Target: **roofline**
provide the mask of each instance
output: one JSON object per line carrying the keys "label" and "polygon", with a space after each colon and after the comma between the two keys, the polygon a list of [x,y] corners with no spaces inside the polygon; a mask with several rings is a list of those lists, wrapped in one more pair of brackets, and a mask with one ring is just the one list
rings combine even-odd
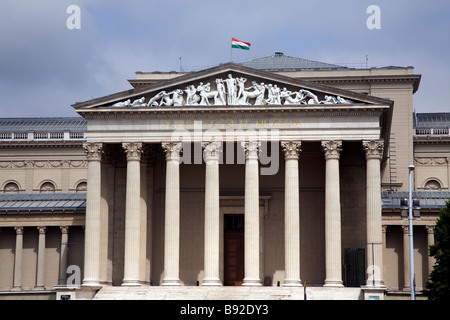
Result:
{"label": "roofline", "polygon": [[393,101],[350,91],[314,82],[307,80],[294,78],[279,74],[247,67],[230,62],[225,64],[195,72],[182,75],[178,77],[162,81],[144,86],[123,91],[83,102],[76,103],[71,106],[76,110],[86,108],[98,106],[109,102],[113,102],[119,99],[135,98],[144,93],[157,90],[158,88],[169,87],[185,81],[199,79],[206,76],[210,76],[228,71],[235,71],[273,80],[303,87],[307,89],[324,91],[347,97],[351,99],[361,100],[365,102],[379,104],[393,104]]}

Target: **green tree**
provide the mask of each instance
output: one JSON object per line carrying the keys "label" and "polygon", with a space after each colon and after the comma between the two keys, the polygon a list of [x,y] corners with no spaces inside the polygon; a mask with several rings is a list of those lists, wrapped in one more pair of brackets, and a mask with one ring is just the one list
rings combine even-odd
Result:
{"label": "green tree", "polygon": [[446,207],[441,210],[439,217],[436,223],[436,227],[434,233],[436,241],[436,244],[429,247],[429,255],[435,258],[436,262],[430,275],[430,278],[426,286],[425,294],[429,300],[450,301],[450,200],[446,202]]}

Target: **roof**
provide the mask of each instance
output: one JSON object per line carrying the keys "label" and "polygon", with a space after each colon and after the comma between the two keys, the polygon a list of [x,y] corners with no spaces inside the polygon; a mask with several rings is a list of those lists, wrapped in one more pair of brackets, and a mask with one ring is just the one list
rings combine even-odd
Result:
{"label": "roof", "polygon": [[310,60],[288,56],[280,52],[276,52],[274,55],[255,59],[248,61],[240,63],[239,64],[244,66],[261,70],[276,70],[280,71],[287,70],[318,69],[346,69],[348,68],[343,66],[332,64],[326,63]]}
{"label": "roof", "polygon": [[86,205],[86,193],[38,193],[16,194],[10,193],[8,194],[0,194],[0,213],[20,213],[36,211],[80,211],[85,211]]}
{"label": "roof", "polygon": [[87,127],[87,122],[85,118],[79,117],[50,117],[46,118],[0,118],[0,132],[18,132],[41,131],[49,132],[52,131],[85,131]]}
{"label": "roof", "polygon": [[414,127],[446,127],[446,128],[450,127],[450,112],[448,113],[415,113],[414,116]]}
{"label": "roof", "polygon": [[[420,208],[427,209],[440,209],[445,207],[447,202],[450,198],[450,191],[414,191],[411,198],[420,200]],[[404,209],[400,204],[400,200],[409,198],[409,191],[382,191],[382,207],[389,209]]]}

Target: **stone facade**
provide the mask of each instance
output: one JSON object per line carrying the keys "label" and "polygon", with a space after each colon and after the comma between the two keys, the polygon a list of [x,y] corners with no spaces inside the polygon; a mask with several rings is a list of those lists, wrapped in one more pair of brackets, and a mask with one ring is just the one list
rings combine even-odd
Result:
{"label": "stone facade", "polygon": [[[191,74],[182,74],[157,82],[152,75],[139,74],[139,85],[133,90],[73,105],[78,113],[88,120],[84,138],[55,142],[33,141],[31,145],[22,141],[1,139],[0,184],[4,194],[52,192],[50,181],[57,193],[86,192],[86,212],[1,212],[0,217],[0,289],[6,292],[10,290],[48,289],[64,283],[66,266],[80,266],[82,287],[115,286],[222,286],[234,271],[229,266],[231,259],[230,242],[242,241],[244,248],[242,286],[300,286],[304,284],[338,288],[363,286],[401,294],[410,284],[404,266],[407,250],[400,208],[383,207],[382,190],[406,191],[408,187],[407,167],[414,160],[417,167],[415,185],[416,190],[426,189],[438,180],[441,190],[448,190],[449,173],[448,160],[449,146],[445,139],[432,144],[413,140],[412,97],[421,79],[411,68],[267,72],[229,64]],[[236,78],[245,76],[249,81],[271,83],[292,90],[308,90],[320,99],[328,95],[344,97],[348,103],[342,104],[199,105],[113,105],[123,101],[149,101],[163,90],[167,92],[192,84],[211,83],[230,74]],[[432,262],[428,261],[426,250],[438,210],[430,208],[415,224],[416,287],[423,288]],[[243,240],[232,240],[226,230],[231,216],[244,217]],[[357,252],[363,252],[362,260],[357,258]],[[40,254],[45,240],[45,255]]]}

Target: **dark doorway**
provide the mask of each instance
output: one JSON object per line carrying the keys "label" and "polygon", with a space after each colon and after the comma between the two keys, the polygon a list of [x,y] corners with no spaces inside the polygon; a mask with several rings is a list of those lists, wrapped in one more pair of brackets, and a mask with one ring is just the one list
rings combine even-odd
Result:
{"label": "dark doorway", "polygon": [[366,273],[365,266],[365,249],[355,248],[348,248],[344,250],[344,265],[345,279],[344,283],[346,287],[358,287],[365,284],[365,277]]}
{"label": "dark doorway", "polygon": [[238,286],[242,285],[244,276],[244,214],[228,214],[224,216],[224,286]]}

